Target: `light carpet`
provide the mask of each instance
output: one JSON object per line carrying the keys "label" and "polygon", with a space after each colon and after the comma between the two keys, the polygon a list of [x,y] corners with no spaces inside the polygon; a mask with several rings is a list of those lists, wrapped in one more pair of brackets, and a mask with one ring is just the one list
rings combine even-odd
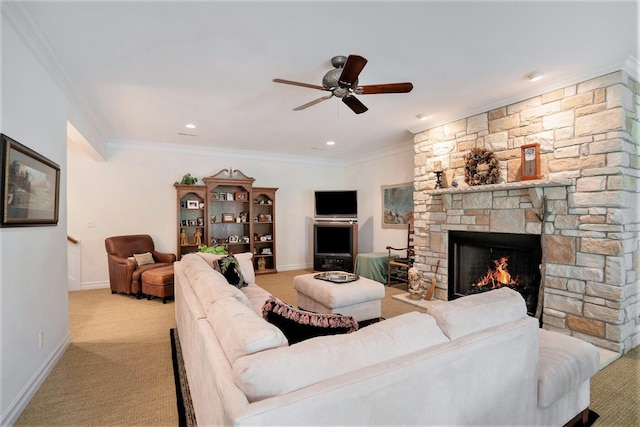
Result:
{"label": "light carpet", "polygon": [[[169,329],[175,328],[175,304],[171,301],[164,305],[160,300],[138,300],[131,296],[112,295],[108,289],[69,292],[69,323],[72,343],[17,421],[16,426],[177,426],[178,418]],[[639,347],[606,367],[592,378],[591,406],[600,416],[593,426],[600,427],[640,426],[640,351]],[[258,276],[256,282],[285,302],[296,304],[292,282],[295,275],[308,273],[312,270],[297,270],[270,275]],[[418,308],[391,298],[404,291],[388,287],[382,305],[382,316],[389,318]]]}

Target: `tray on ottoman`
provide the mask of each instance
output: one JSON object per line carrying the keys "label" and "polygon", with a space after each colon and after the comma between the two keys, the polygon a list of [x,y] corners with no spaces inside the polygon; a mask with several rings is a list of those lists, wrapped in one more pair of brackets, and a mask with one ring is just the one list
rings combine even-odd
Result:
{"label": "tray on ottoman", "polygon": [[173,297],[174,269],[173,265],[170,266],[160,267],[143,272],[141,277],[142,281],[142,293],[147,295],[147,299],[151,299],[154,297],[162,298],[163,305],[167,299]]}

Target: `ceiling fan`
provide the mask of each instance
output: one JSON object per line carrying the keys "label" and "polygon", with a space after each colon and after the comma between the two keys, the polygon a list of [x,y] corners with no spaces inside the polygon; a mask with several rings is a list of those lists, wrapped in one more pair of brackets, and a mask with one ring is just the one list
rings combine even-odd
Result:
{"label": "ceiling fan", "polygon": [[358,76],[368,61],[365,58],[358,55],[349,55],[349,57],[341,56],[335,56],[331,60],[334,69],[327,72],[323,78],[322,82],[322,86],[298,82],[276,78],[273,82],[298,86],[332,92],[330,94],[319,98],[295,108],[292,110],[297,111],[302,110],[335,96],[341,98],[344,103],[356,114],[362,114],[369,109],[360,101],[354,95],[359,95],[389,93],[409,93],[413,88],[413,84],[408,82],[402,83],[378,84],[372,85],[358,86]]}

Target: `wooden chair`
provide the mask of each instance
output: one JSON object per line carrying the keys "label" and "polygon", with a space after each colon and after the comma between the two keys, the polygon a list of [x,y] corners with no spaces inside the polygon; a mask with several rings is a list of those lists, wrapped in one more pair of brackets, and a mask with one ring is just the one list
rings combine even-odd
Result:
{"label": "wooden chair", "polygon": [[[408,271],[413,265],[415,256],[414,247],[414,228],[411,222],[407,226],[407,246],[403,248],[396,248],[389,246],[386,247],[388,254],[387,283],[388,286],[397,285],[403,286],[405,283],[408,287]],[[400,251],[404,256],[394,256]]]}

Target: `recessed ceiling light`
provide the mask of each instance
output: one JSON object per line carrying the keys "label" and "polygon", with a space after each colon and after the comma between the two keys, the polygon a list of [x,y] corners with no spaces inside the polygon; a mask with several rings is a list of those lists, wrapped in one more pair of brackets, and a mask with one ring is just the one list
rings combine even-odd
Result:
{"label": "recessed ceiling light", "polygon": [[333,141],[328,141],[327,140],[326,145],[331,146],[335,145],[335,142]]}
{"label": "recessed ceiling light", "polygon": [[527,75],[526,77],[531,81],[536,81],[540,79],[544,76],[544,73],[537,71],[536,72],[532,72]]}
{"label": "recessed ceiling light", "polygon": [[191,129],[195,129],[196,127],[196,125],[191,123],[187,124],[186,123],[185,127]]}
{"label": "recessed ceiling light", "polygon": [[416,115],[416,118],[421,121],[426,120],[428,117],[428,115],[424,114],[420,114]]}

